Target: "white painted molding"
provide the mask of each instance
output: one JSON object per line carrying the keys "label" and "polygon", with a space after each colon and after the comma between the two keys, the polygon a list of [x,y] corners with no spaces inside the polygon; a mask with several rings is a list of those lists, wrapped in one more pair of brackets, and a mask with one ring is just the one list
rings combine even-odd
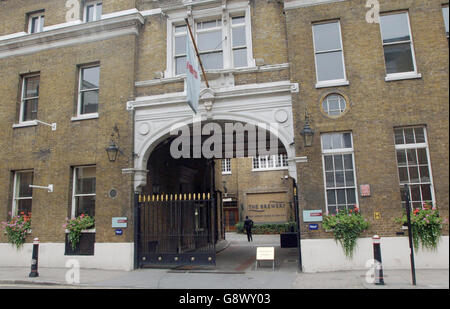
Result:
{"label": "white painted molding", "polygon": [[44,31],[32,34],[28,34],[23,32],[0,37],[0,59],[8,57],[34,53],[49,49],[63,47],[97,41],[124,35],[132,34],[139,35],[139,25],[144,24],[144,17],[136,10],[128,10],[103,16],[102,20],[94,22],[71,22],[44,28]]}
{"label": "white painted molding", "polygon": [[328,4],[338,2],[343,2],[348,0],[292,0],[294,1],[284,2],[284,9],[287,10],[297,9],[299,8],[313,6],[317,5]]}

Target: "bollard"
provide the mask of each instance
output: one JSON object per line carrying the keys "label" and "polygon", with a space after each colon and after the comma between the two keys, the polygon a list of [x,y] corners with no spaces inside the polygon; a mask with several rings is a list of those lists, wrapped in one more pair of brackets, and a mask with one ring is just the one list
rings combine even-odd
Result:
{"label": "bollard", "polygon": [[38,271],[38,262],[39,244],[39,240],[38,238],[34,238],[33,243],[33,247],[31,265],[31,271],[29,275],[29,277],[37,277],[39,276]]}
{"label": "bollard", "polygon": [[384,285],[383,271],[382,266],[381,252],[380,241],[380,236],[376,235],[372,236],[373,244],[374,260],[377,261],[376,269],[375,274],[375,279],[374,283],[377,285]]}

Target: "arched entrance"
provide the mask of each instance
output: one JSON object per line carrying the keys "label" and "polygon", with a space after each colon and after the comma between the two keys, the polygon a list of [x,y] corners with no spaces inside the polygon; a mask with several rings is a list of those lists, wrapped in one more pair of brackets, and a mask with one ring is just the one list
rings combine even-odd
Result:
{"label": "arched entrance", "polygon": [[263,125],[255,126],[238,122],[217,121],[195,122],[188,124],[182,124],[162,141],[154,147],[148,158],[146,184],[142,186],[138,210],[139,219],[138,240],[138,259],[140,267],[159,265],[215,265],[215,244],[224,237],[224,213],[222,205],[222,193],[216,185],[215,164],[216,160],[224,158],[248,157],[252,155],[271,154],[287,155],[284,145],[274,133],[274,129]]}
{"label": "arched entrance", "polygon": [[[248,157],[260,154],[262,141],[268,150],[286,154],[288,165],[288,175],[295,180],[297,176],[295,158],[291,92],[298,89],[286,81],[267,84],[236,86],[231,90],[227,88],[217,90],[205,89],[201,93],[199,113],[194,117],[185,102],[185,93],[168,94],[163,96],[143,97],[128,103],[128,109],[134,111],[135,128],[134,141],[135,148],[134,177],[135,191],[140,194],[140,201],[137,221],[136,254],[138,266],[168,264],[214,263],[214,247],[217,240],[223,237],[222,199],[214,183],[214,159],[226,157]],[[171,147],[174,143],[183,144],[178,136],[184,134],[186,127],[189,132],[188,157],[174,157]],[[231,143],[227,132],[227,126],[234,128],[244,128],[244,137],[239,139],[237,131],[231,134]],[[208,148],[214,150],[212,156],[203,152]],[[175,149],[184,149],[179,144]],[[273,140],[276,147],[270,147]],[[216,134],[218,128],[221,134]],[[253,134],[247,133],[253,129]],[[174,129],[178,134],[173,135]]]}

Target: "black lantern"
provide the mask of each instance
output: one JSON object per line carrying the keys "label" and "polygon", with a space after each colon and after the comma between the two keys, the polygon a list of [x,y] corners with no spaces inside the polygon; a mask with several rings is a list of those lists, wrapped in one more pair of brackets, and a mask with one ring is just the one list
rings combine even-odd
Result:
{"label": "black lantern", "polygon": [[111,140],[110,144],[106,149],[106,153],[107,151],[108,158],[110,162],[114,162],[116,161],[119,150],[119,149],[116,145],[113,140]]}
{"label": "black lantern", "polygon": [[312,146],[313,138],[315,132],[314,131],[310,126],[308,114],[305,111],[305,124],[301,132],[299,133],[303,136],[304,140],[304,143],[305,147],[309,147]]}

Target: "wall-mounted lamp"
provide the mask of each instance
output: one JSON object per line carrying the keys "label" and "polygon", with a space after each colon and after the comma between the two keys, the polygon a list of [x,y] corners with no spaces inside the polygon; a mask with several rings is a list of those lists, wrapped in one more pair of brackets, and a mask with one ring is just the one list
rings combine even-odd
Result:
{"label": "wall-mounted lamp", "polygon": [[305,147],[309,147],[312,146],[313,138],[315,132],[314,131],[310,126],[310,121],[309,116],[305,110],[305,124],[301,132],[299,133],[303,136],[304,140],[304,143]]}
{"label": "wall-mounted lamp", "polygon": [[119,148],[118,147],[112,139],[108,147],[105,149],[107,153],[109,161],[111,162],[115,162],[117,158],[119,152]]}

